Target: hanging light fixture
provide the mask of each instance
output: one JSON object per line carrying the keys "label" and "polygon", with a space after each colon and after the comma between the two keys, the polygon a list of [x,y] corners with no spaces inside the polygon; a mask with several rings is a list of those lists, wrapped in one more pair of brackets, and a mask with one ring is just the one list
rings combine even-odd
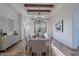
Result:
{"label": "hanging light fixture", "polygon": [[35,14],[35,18],[40,18],[44,19],[45,18],[42,14],[41,16],[40,10],[36,16]]}
{"label": "hanging light fixture", "polygon": [[41,23],[44,22],[44,18],[45,18],[42,14],[41,16],[41,12],[39,10],[36,16],[35,14],[35,18],[34,16],[35,20],[35,22]]}

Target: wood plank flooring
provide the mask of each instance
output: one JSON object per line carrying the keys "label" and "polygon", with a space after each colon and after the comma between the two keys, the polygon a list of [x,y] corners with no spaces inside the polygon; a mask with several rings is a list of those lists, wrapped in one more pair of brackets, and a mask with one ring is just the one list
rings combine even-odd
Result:
{"label": "wood plank flooring", "polygon": [[[23,40],[19,42],[15,45],[11,47],[4,52],[0,52],[0,56],[33,56],[31,54],[27,53],[26,48],[26,40]],[[31,52],[30,49],[29,52]],[[52,56],[54,55],[53,53]],[[44,53],[43,55],[45,55]]]}
{"label": "wood plank flooring", "polygon": [[69,48],[65,45],[61,43],[55,39],[52,40],[53,45],[57,47],[64,55],[69,56],[79,56],[79,50],[76,50],[76,51],[70,48]]}

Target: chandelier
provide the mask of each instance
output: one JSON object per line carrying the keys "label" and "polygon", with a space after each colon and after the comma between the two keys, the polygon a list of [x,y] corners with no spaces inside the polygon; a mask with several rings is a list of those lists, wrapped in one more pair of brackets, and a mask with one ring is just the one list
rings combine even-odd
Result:
{"label": "chandelier", "polygon": [[41,14],[39,11],[37,15],[35,15],[35,18],[40,18],[44,19],[44,16],[42,15]]}
{"label": "chandelier", "polygon": [[39,11],[37,15],[36,14],[34,18],[35,22],[40,23],[45,22],[44,18],[45,19],[46,18],[42,15],[41,14]]}

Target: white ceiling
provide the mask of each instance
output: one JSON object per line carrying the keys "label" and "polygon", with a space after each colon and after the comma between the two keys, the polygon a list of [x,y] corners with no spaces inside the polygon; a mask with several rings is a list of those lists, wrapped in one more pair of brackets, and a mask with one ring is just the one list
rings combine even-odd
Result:
{"label": "white ceiling", "polygon": [[26,16],[27,14],[27,13],[24,7],[23,3],[9,3],[9,5],[13,7],[17,12]]}
{"label": "white ceiling", "polygon": [[[31,22],[32,24],[31,19],[34,18],[37,13],[35,13],[28,15],[28,14],[24,6],[24,3],[9,3],[10,7],[11,5],[13,9],[14,8],[16,11],[17,12],[21,14],[26,16],[28,18],[23,22],[26,22],[30,24]],[[45,16],[45,19],[47,19],[51,18],[51,14],[49,13],[44,13],[44,12],[41,14]],[[53,12],[55,7],[59,4],[56,4],[52,3],[54,4],[54,8],[52,10]],[[34,14],[35,14],[35,15],[34,16]],[[27,21],[28,20],[30,21]]]}
{"label": "white ceiling", "polygon": [[[31,13],[33,14],[28,13],[31,15],[28,15],[28,14],[25,7],[24,8],[24,3],[9,3],[10,7],[11,6],[19,13],[29,17],[34,17],[34,15],[38,14],[35,12]],[[51,15],[51,13],[47,13],[43,12],[44,13],[40,13],[46,17],[50,17]],[[56,3],[53,3],[54,7],[53,9],[50,8],[53,12],[55,8],[58,4]],[[47,8],[42,8],[45,9]]]}

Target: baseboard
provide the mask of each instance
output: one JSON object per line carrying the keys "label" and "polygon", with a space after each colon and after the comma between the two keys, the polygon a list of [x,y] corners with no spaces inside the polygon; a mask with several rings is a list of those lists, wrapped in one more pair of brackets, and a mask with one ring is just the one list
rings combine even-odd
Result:
{"label": "baseboard", "polygon": [[78,49],[74,48],[72,48],[66,45],[59,41],[54,38],[53,39],[57,41],[61,44],[62,44],[73,51],[78,51]]}

